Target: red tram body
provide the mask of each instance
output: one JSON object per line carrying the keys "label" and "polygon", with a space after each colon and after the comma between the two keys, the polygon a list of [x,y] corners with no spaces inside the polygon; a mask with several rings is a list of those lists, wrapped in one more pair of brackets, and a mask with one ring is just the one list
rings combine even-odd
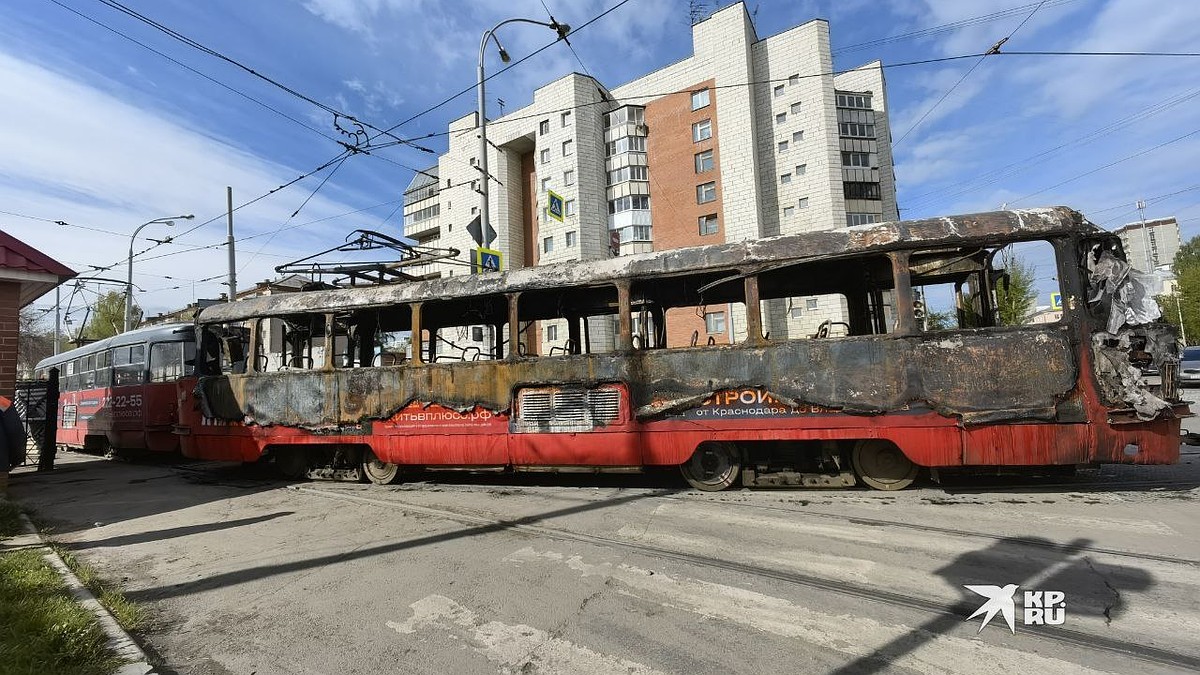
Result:
{"label": "red tram body", "polygon": [[[576,264],[374,288],[306,292],[210,307],[198,317],[200,377],[177,382],[180,449],[188,457],[249,462],[271,457],[297,475],[328,475],[360,464],[362,477],[389,483],[403,467],[541,471],[636,471],[648,466],[679,466],[698,489],[721,489],[740,479],[746,485],[908,486],[920,468],[1069,466],[1099,463],[1169,464],[1179,461],[1181,417],[1191,414],[1174,389],[1174,333],[1162,323],[1119,327],[1121,338],[1102,334],[1108,308],[1088,299],[1103,264],[1124,264],[1115,238],[1061,207],[849,228],[818,237],[776,236],[771,247],[729,244],[629,256],[597,270]],[[998,272],[990,267],[995,252],[1008,243],[1038,239],[1052,244],[1066,309],[1058,324],[990,327]],[[849,305],[848,336],[807,340],[772,340],[762,329],[768,299],[827,292],[819,283],[840,283]],[[673,347],[657,336],[671,308],[743,302],[748,334],[736,344]],[[912,310],[915,286],[948,280],[959,285],[959,312],[975,311],[974,325],[951,330],[924,330]],[[496,341],[489,358],[438,355],[439,332],[469,321],[490,326]],[[532,339],[515,350],[503,335],[538,335],[529,326],[552,319],[566,322],[571,336],[561,354],[539,352]],[[1155,362],[1164,372],[1162,387],[1119,391],[1110,367]],[[415,338],[411,353],[401,365],[379,365],[384,330],[408,331]],[[285,321],[284,368],[269,370],[262,333],[265,321]],[[589,320],[604,313],[613,319],[616,346],[604,353],[588,347]],[[314,361],[315,343],[328,348]],[[549,290],[545,278],[563,280]]]}

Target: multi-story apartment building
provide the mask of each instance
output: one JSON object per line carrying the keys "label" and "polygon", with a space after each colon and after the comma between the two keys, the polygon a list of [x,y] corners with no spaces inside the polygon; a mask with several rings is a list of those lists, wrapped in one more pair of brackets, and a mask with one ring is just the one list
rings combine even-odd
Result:
{"label": "multi-story apartment building", "polygon": [[1175,217],[1162,218],[1126,224],[1116,230],[1116,234],[1120,237],[1127,259],[1131,265],[1144,271],[1160,270],[1169,272],[1177,252],[1181,245],[1181,237],[1179,225]]}
{"label": "multi-story apartment building", "polygon": [[[877,62],[834,75],[826,21],[814,20],[760,40],[743,2],[726,6],[693,26],[693,55],[613,89],[576,72],[536,89],[531,104],[489,122],[490,213],[497,238],[492,247],[504,252],[506,268],[758,238],[898,219],[882,66]],[[405,235],[423,244],[469,250],[478,246],[466,231],[479,207],[478,133],[473,112],[449,124],[449,149],[435,166],[415,178],[405,193]],[[705,307],[667,314],[668,343],[681,344],[696,338],[726,343],[745,330],[737,307]],[[839,296],[773,301],[766,313],[766,328],[776,336],[811,334],[824,319],[841,320],[846,307]],[[550,191],[565,199],[565,214],[561,222],[546,211]],[[471,272],[463,266],[434,263],[427,272],[444,276]],[[541,327],[539,341],[547,345],[562,329]]]}

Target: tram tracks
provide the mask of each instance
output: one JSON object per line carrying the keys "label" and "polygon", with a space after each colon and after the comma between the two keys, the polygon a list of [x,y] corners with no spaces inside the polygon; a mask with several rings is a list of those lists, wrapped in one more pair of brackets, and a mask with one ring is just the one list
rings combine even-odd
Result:
{"label": "tram tracks", "polygon": [[[302,494],[426,515],[474,527],[484,527],[561,540],[574,541],[596,546],[632,552],[652,558],[729,573],[747,575],[913,610],[941,619],[966,617],[974,608],[963,601],[947,604],[888,590],[801,572],[719,558],[698,553],[676,550],[631,540],[593,534],[542,523],[548,514],[509,518],[479,510],[453,509],[415,504],[395,499],[383,499],[340,491],[302,485],[292,485],[287,488]],[[1024,633],[1037,639],[1087,649],[1100,650],[1149,662],[1200,671],[1200,657],[1076,630],[1056,627],[1052,630]],[[673,499],[666,496],[647,494],[648,499]],[[877,521],[888,526],[905,525],[886,521]],[[980,534],[960,531],[973,536]],[[1095,552],[1107,554],[1104,549]]]}

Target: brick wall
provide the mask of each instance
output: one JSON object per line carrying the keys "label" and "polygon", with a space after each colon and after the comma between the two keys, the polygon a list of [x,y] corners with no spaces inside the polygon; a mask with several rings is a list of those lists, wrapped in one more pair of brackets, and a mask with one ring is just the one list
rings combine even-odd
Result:
{"label": "brick wall", "polygon": [[0,282],[0,394],[11,399],[14,395],[17,368],[20,284],[13,282]]}
{"label": "brick wall", "polygon": [[[717,109],[718,91],[713,88],[715,81],[711,79],[686,87],[687,91],[656,99],[645,107],[645,122],[650,131],[647,141],[654,251],[724,242],[723,188],[721,179]],[[672,347],[689,345],[694,332],[699,331],[699,344],[706,344],[705,322],[695,307],[670,309],[666,314],[667,344]],[[697,204],[698,185],[712,181],[716,183],[716,201]],[[703,120],[711,121],[712,138],[697,142],[693,141],[692,125]],[[718,230],[715,234],[700,235],[699,217],[710,214],[717,214]],[[700,173],[696,173],[695,154],[709,150],[713,151],[713,169]],[[690,91],[709,89],[709,105],[692,111]],[[716,334],[713,339],[722,344],[729,342],[725,334]],[[722,305],[707,311],[728,311]]]}

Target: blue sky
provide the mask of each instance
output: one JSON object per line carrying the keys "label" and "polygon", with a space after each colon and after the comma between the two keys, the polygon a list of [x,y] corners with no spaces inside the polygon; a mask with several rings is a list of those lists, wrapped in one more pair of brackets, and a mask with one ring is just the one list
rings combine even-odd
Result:
{"label": "blue sky", "polygon": [[[150,218],[193,212],[198,219],[175,226],[176,232],[222,214],[228,184],[238,204],[319,165],[341,151],[335,143],[47,0],[15,0],[0,7],[0,209],[124,234]],[[1072,205],[1109,228],[1136,219],[1135,200],[1148,199],[1147,217],[1177,215],[1187,238],[1200,232],[1200,150],[1200,59],[990,56],[917,127],[908,130],[974,63],[974,59],[886,70],[902,216],[907,217],[1054,204]],[[479,36],[484,29],[509,16],[545,17],[540,0],[207,0],[203,2],[127,0],[128,5],[335,108],[387,128],[473,83]],[[290,217],[325,174],[317,175],[237,212],[238,245],[240,286],[272,277],[274,265],[335,245],[355,227],[399,231],[401,216],[391,215],[412,172],[436,162],[433,155],[402,146],[348,159],[296,217]],[[886,64],[981,52],[1015,28],[1033,7],[919,37],[863,44],[1022,6],[1023,0],[926,0],[868,1],[750,0],[760,38],[818,16],[829,20],[837,69],[881,58]],[[501,99],[511,111],[530,101],[532,88],[572,70],[586,70],[611,87],[686,56],[691,50],[687,0],[632,0],[571,38],[581,62],[559,44],[491,81],[488,100]],[[1003,48],[1010,50],[1200,51],[1200,3],[1138,0],[1049,0]],[[222,292],[217,279],[227,264],[220,248],[152,257],[224,241],[224,218],[149,252],[135,266],[140,301],[151,313]],[[58,1],[314,128],[335,136],[330,115],[93,0]],[[81,270],[114,263],[125,256],[128,237],[0,214],[0,227]],[[447,122],[474,109],[473,92],[398,129],[407,138],[445,131]],[[579,26],[618,0],[545,0],[558,20]],[[517,24],[501,34],[507,50],[517,59],[553,39],[549,30]],[[157,238],[172,233],[166,226],[150,226],[144,233]],[[445,140],[435,136],[421,143],[442,152]],[[107,274],[123,278],[123,264]]]}

